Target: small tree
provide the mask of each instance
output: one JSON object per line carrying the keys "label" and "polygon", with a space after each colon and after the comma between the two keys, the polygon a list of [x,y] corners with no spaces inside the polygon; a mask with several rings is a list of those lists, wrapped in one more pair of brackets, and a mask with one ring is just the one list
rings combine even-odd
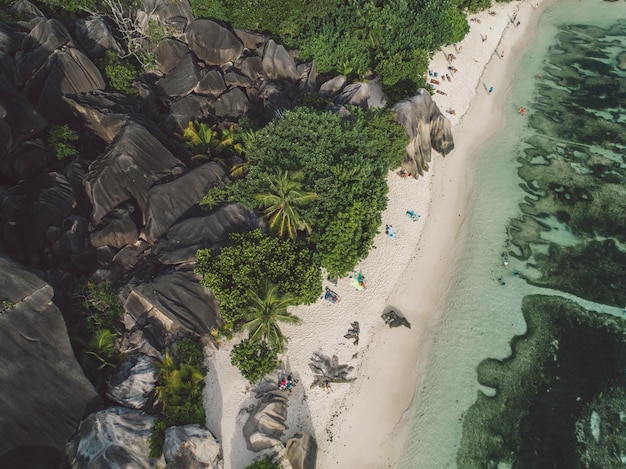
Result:
{"label": "small tree", "polygon": [[295,303],[292,296],[280,296],[277,286],[265,283],[262,287],[259,293],[252,291],[249,292],[249,303],[245,309],[244,316],[246,323],[241,327],[248,330],[250,334],[249,340],[253,342],[257,342],[262,340],[268,343],[271,348],[275,349],[279,353],[283,351],[283,345],[286,340],[279,327],[277,322],[296,324],[300,323],[300,319],[287,312],[287,308]]}
{"label": "small tree", "polygon": [[298,208],[308,205],[318,196],[314,193],[301,190],[304,176],[302,171],[293,172],[283,171],[276,176],[266,178],[269,184],[268,192],[255,194],[254,198],[263,210],[264,216],[268,223],[270,231],[276,234],[283,239],[288,238],[295,241],[298,231],[311,232],[311,227],[298,211]]}
{"label": "small tree", "polygon": [[263,341],[255,342],[246,339],[234,346],[230,354],[232,365],[237,367],[243,376],[252,384],[256,383],[262,378],[276,369],[279,364],[277,351]]}

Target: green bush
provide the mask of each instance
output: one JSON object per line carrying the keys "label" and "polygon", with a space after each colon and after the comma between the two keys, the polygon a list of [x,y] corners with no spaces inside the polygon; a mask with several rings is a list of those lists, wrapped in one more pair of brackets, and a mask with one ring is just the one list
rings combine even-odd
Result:
{"label": "green bush", "polygon": [[138,67],[132,63],[130,58],[123,60],[119,58],[114,51],[108,50],[103,58],[96,63],[106,78],[108,87],[113,90],[131,97],[137,97],[139,94],[133,83],[138,79],[139,73]]}
{"label": "green bush", "polygon": [[229,21],[228,11],[221,0],[190,0],[190,4],[195,18],[210,19],[215,19],[225,21]]}
{"label": "green bush", "polygon": [[412,51],[404,50],[380,57],[377,61],[376,72],[381,78],[383,89],[388,98],[389,102],[393,103],[414,95],[417,89],[426,85],[426,81],[423,77],[428,68],[429,58],[427,52],[423,50],[416,50]]}
{"label": "green bush", "polygon": [[264,235],[259,229],[241,234],[235,233],[230,236],[232,245],[226,247],[216,254],[212,254],[208,248],[197,252],[198,266],[197,271],[202,277],[201,283],[213,291],[219,302],[221,315],[227,322],[236,323],[242,319],[242,308],[248,303],[249,291],[259,291],[263,282],[268,281],[278,286],[281,295],[289,294],[295,298],[297,303],[309,304],[316,301],[322,289],[319,265],[313,259],[313,255],[308,249],[288,241],[284,241]]}
{"label": "green bush", "polygon": [[119,364],[121,358],[116,346],[122,327],[121,322],[124,310],[118,298],[117,292],[110,283],[99,284],[87,278],[79,278],[72,286],[70,290],[70,306],[65,312],[65,317],[71,342],[74,352],[86,375],[99,392],[103,393],[106,389],[106,379],[110,371]]}
{"label": "green bush", "polygon": [[246,469],[281,469],[282,466],[278,463],[273,462],[271,457],[269,456],[262,459],[256,461],[246,467]]}
{"label": "green bush", "polygon": [[209,211],[212,210],[222,203],[230,201],[232,197],[232,186],[215,186],[208,190],[207,194],[202,198],[200,202],[200,206],[204,209]]}
{"label": "green bush", "polygon": [[243,376],[252,384],[257,382],[277,368],[279,364],[277,356],[277,351],[269,346],[266,342],[252,342],[248,340],[243,340],[232,348],[230,356],[232,365],[238,368]]}
{"label": "green bush", "polygon": [[72,142],[76,142],[79,138],[77,133],[66,124],[62,125],[55,125],[50,128],[48,135],[48,145],[59,161],[69,156],[75,156],[78,152]]}
{"label": "green bush", "polygon": [[407,139],[404,129],[395,123],[390,110],[370,111],[352,110],[355,119],[350,121],[330,112],[319,112],[309,108],[299,107],[285,113],[257,133],[254,145],[247,153],[249,164],[248,176],[233,187],[236,199],[250,206],[255,206],[251,196],[264,190],[268,176],[282,170],[304,171],[303,191],[316,193],[317,197],[311,204],[301,208],[301,214],[314,228],[306,239],[318,262],[333,275],[342,276],[353,269],[357,262],[366,256],[380,225],[380,212],[385,208],[387,188],[386,181],[388,170],[399,166],[404,156]]}
{"label": "green bush", "polygon": [[170,351],[166,351],[162,360],[157,363],[160,372],[155,391],[160,406],[161,414],[153,429],[149,439],[150,457],[159,457],[163,450],[165,430],[172,426],[191,424],[197,424],[204,425],[206,420],[202,396],[205,383],[204,380],[207,370],[204,364],[204,358],[201,343],[188,339],[174,344]]}

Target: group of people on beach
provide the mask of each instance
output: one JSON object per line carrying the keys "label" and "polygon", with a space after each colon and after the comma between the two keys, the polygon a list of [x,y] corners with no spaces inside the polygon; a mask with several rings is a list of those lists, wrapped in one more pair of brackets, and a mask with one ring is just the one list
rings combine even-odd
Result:
{"label": "group of people on beach", "polygon": [[295,387],[295,386],[298,381],[293,378],[291,373],[286,377],[282,377],[279,382],[279,389],[282,391],[289,391],[290,395],[292,392],[292,388]]}

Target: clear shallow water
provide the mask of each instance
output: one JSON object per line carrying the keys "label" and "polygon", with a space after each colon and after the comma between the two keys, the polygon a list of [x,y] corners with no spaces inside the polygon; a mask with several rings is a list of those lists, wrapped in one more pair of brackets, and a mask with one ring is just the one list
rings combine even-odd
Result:
{"label": "clear shallow water", "polygon": [[[398,468],[439,469],[457,467],[457,452],[461,438],[463,418],[481,390],[490,396],[494,391],[478,384],[476,366],[486,358],[504,359],[511,354],[510,340],[526,331],[526,324],[521,313],[522,299],[529,294],[546,293],[574,299],[585,308],[623,316],[622,307],[599,304],[591,299],[581,299],[576,295],[533,286],[511,272],[519,271],[531,278],[538,279],[541,273],[527,262],[505,254],[513,248],[509,243],[510,220],[521,215],[520,204],[529,194],[520,186],[526,184],[518,175],[519,159],[530,146],[526,139],[536,132],[529,127],[529,119],[519,116],[515,110],[520,106],[526,106],[531,113],[552,106],[549,115],[557,116],[562,110],[557,109],[538,92],[543,80],[534,79],[537,73],[546,74],[547,57],[557,46],[557,33],[566,24],[596,25],[605,29],[619,18],[626,20],[626,3],[560,0],[542,15],[539,29],[517,73],[512,94],[507,104],[507,127],[478,151],[474,175],[475,183],[460,261],[450,288],[440,324],[433,333],[433,345],[423,388],[417,390],[410,438]],[[541,239],[565,246],[576,246],[579,235],[552,213],[543,221],[552,230],[541,233]],[[578,126],[595,125],[593,119],[609,118],[623,126],[626,103],[615,102],[610,106],[584,114],[572,124]],[[589,148],[626,167],[623,148],[615,142],[610,149],[590,141]],[[573,84],[564,78],[562,83],[552,80],[553,93],[562,87],[564,93],[577,93],[567,88]],[[533,255],[549,251],[547,244],[532,244]],[[590,170],[583,164],[572,162],[571,167],[582,175]],[[602,72],[581,70],[587,76],[603,80]],[[543,154],[530,159],[536,163],[549,156]],[[623,50],[621,41],[615,41],[616,52]],[[549,136],[554,143],[564,137]],[[508,268],[502,265],[506,257]],[[601,81],[597,92],[602,93]]]}

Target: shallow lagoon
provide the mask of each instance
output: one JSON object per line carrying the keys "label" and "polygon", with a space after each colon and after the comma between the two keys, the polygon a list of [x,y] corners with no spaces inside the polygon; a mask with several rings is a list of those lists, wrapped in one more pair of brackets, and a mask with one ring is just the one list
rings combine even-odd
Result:
{"label": "shallow lagoon", "polygon": [[[611,395],[610,381],[623,379],[624,346],[623,307],[626,302],[626,206],[626,155],[625,147],[626,71],[616,66],[626,61],[626,8],[623,3],[561,0],[543,13],[537,34],[519,68],[508,106],[506,128],[477,153],[474,178],[475,186],[461,256],[434,339],[424,386],[417,389],[409,442],[398,466],[402,468],[502,467],[577,467],[584,454],[601,454],[595,448],[576,444],[575,425],[583,426],[593,406],[603,407],[597,396],[604,387],[604,395]],[[576,370],[576,362],[559,363],[558,344],[569,351],[573,339],[584,357],[602,342],[607,365],[598,375],[597,355],[589,353],[589,379],[566,381],[555,369]],[[561,427],[540,424],[554,407],[550,391],[569,403],[550,416],[573,414]],[[525,377],[508,400],[484,397],[493,396],[520,370],[525,370]],[[528,331],[524,317],[534,316],[541,330],[563,330],[565,335],[557,337],[523,335]],[[536,355],[519,350],[512,360],[510,342],[516,335],[515,346],[533,340],[545,345],[534,347]],[[560,462],[552,456],[578,450],[572,460]],[[574,388],[591,379],[597,385],[578,391]],[[546,297],[523,298],[539,294],[571,299],[572,303]],[[491,429],[486,432],[479,422],[491,418]],[[519,105],[530,110],[525,118],[516,113]],[[476,378],[479,366],[483,385]],[[600,312],[619,317],[607,319]],[[581,429],[579,439],[587,438]],[[493,429],[494,422],[504,425]]]}

